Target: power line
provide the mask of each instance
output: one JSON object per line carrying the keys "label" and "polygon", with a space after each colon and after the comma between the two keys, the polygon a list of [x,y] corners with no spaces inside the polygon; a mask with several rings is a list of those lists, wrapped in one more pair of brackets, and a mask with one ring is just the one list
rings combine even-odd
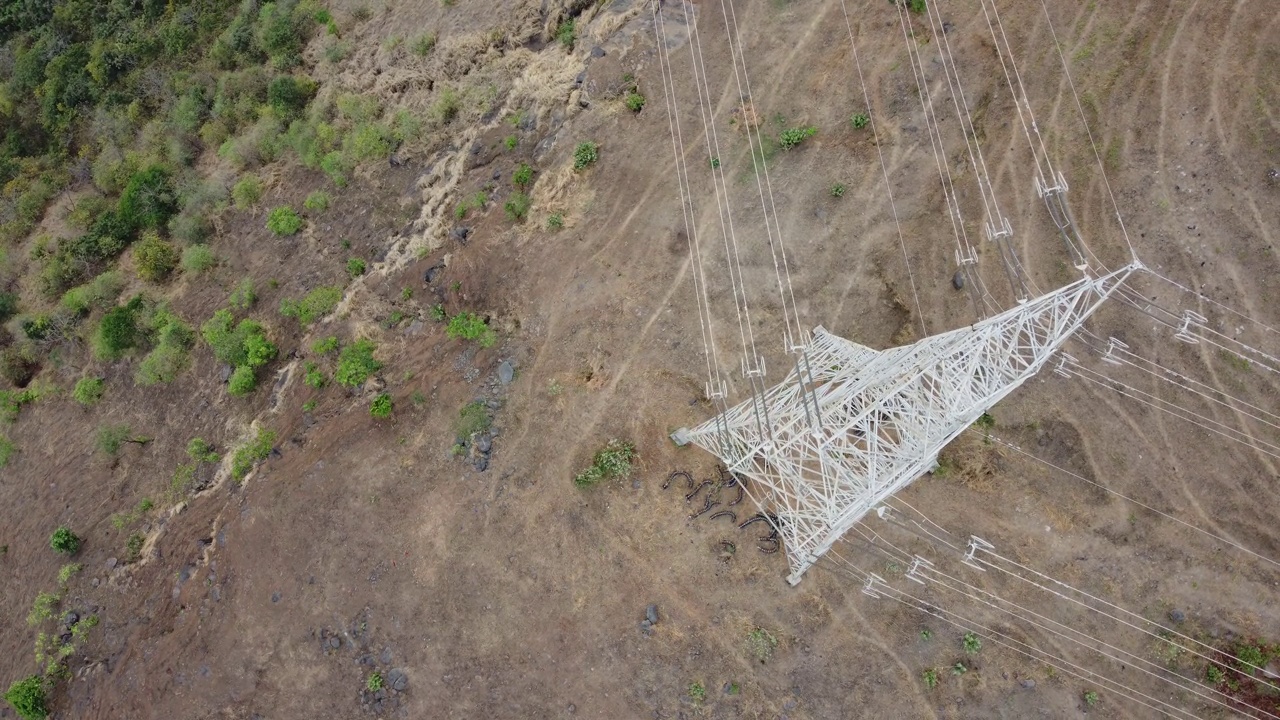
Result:
{"label": "power line", "polygon": [[[855,65],[867,112],[868,124],[872,131],[892,215],[904,261],[923,336],[927,336],[928,332],[925,322],[898,213],[878,131],[878,123],[875,118],[856,45],[845,0],[840,0]],[[977,310],[977,302],[975,298],[975,310]]]}

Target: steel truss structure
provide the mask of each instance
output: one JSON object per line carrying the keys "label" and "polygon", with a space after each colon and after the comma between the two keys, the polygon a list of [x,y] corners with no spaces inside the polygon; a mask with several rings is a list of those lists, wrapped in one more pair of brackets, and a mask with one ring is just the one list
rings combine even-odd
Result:
{"label": "steel truss structure", "polygon": [[1043,367],[1053,354],[1140,265],[1136,262],[1101,277],[1087,277],[969,326],[921,339],[913,344],[877,351],[817,328],[786,379],[694,428],[679,430],[671,436],[678,444],[694,443],[719,457],[731,471],[745,479],[748,496],[767,514],[784,542],[793,584],[854,524],[886,498],[937,466],[938,452],[980,416]]}

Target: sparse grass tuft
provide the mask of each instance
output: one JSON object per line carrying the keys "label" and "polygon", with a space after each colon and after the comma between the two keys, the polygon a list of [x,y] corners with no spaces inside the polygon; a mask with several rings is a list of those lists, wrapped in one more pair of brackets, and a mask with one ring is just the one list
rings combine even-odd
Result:
{"label": "sparse grass tuft", "polygon": [[623,478],[629,475],[631,471],[631,463],[636,457],[634,445],[628,442],[617,439],[611,439],[606,446],[596,453],[591,466],[576,475],[573,479],[575,485],[581,488],[587,488],[607,479]]}
{"label": "sparse grass tuft", "polygon": [[854,129],[864,129],[870,122],[870,118],[868,114],[864,113],[855,113],[851,119],[851,123]]}
{"label": "sparse grass tuft", "polygon": [[937,672],[933,667],[922,671],[922,680],[928,689],[932,689],[936,687],[939,682]]}
{"label": "sparse grass tuft", "polygon": [[774,650],[779,644],[777,639],[765,629],[760,627],[755,627],[748,633],[746,642],[749,653],[761,664],[765,664],[770,658]]}
{"label": "sparse grass tuft", "polygon": [[316,212],[321,212],[328,209],[331,201],[330,196],[325,191],[317,190],[308,194],[303,203],[305,209]]}
{"label": "sparse grass tuft", "polygon": [[232,456],[231,474],[234,481],[239,482],[243,480],[258,462],[266,459],[270,454],[276,439],[276,435],[274,431],[260,429],[256,437],[247,444],[237,449]]}
{"label": "sparse grass tuft", "polygon": [[688,690],[688,694],[690,698],[697,707],[706,701],[707,692],[704,684],[701,680],[690,684]]}
{"label": "sparse grass tuft", "polygon": [[846,186],[840,183],[836,183],[831,186],[830,191],[830,195],[833,197],[838,198],[842,197],[846,190]]}
{"label": "sparse grass tuft", "polygon": [[412,48],[414,53],[421,57],[425,57],[433,51],[437,42],[437,37],[435,33],[425,33],[418,38],[413,44]]}
{"label": "sparse grass tuft", "polygon": [[460,411],[454,425],[455,437],[460,441],[466,441],[475,434],[486,431],[493,423],[487,407],[483,402],[477,401],[466,405]]}
{"label": "sparse grass tuft", "polygon": [[982,646],[981,641],[977,635],[971,632],[966,632],[962,640],[964,651],[968,654],[977,654],[980,650]]}
{"label": "sparse grass tuft", "polygon": [[1083,693],[1083,699],[1086,705],[1091,707],[1097,704],[1099,697],[1098,693],[1092,690],[1088,690]]}
{"label": "sparse grass tuft", "polygon": [[547,229],[554,231],[562,229],[564,226],[564,221],[562,213],[553,213],[548,217],[547,224]]}
{"label": "sparse grass tuft", "polygon": [[562,22],[558,27],[556,33],[556,39],[567,49],[572,50],[576,39],[576,31],[575,20],[571,18]]}
{"label": "sparse grass tuft", "polygon": [[371,692],[376,692],[380,690],[384,687],[384,679],[381,673],[375,671],[369,675],[366,681],[366,689]]}

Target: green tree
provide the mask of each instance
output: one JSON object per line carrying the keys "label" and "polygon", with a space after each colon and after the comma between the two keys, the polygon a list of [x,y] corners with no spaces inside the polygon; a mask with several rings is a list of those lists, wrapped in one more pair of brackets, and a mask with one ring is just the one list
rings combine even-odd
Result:
{"label": "green tree", "polygon": [[81,543],[81,539],[66,526],[59,526],[52,534],[49,541],[52,549],[59,554],[69,555],[73,555],[79,550]]}
{"label": "green tree", "polygon": [[47,698],[43,680],[35,674],[24,679],[13,682],[5,695],[5,699],[14,709],[22,720],[43,720],[48,717]]}

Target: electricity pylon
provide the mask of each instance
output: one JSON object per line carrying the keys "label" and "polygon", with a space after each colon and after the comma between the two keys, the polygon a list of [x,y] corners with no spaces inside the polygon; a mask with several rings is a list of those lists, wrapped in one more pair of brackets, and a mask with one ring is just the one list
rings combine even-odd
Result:
{"label": "electricity pylon", "polygon": [[794,369],[782,382],[694,428],[679,430],[671,436],[678,444],[695,443],[720,458],[731,471],[748,480],[744,484],[751,499],[768,515],[783,540],[794,584],[853,525],[880,502],[936,466],[939,451],[991,407],[1037,372],[1085,321],[1141,265],[1136,262],[1104,276],[1083,279],[969,326],[921,339],[913,344],[877,351],[816,328]]}

